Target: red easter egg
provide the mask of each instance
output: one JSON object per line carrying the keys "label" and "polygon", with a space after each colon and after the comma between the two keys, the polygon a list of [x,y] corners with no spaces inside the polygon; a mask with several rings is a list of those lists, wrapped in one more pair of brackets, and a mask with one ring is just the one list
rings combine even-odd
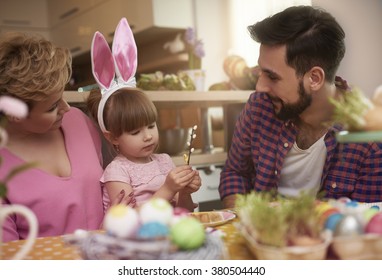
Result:
{"label": "red easter egg", "polygon": [[371,233],[382,234],[382,212],[379,212],[373,216],[367,224],[365,228],[365,232],[367,233]]}

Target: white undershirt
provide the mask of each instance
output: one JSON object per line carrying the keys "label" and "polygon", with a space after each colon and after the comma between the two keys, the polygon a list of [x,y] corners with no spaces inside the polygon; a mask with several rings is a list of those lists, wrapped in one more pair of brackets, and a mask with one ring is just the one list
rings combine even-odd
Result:
{"label": "white undershirt", "polygon": [[288,196],[296,197],[303,191],[312,195],[316,195],[319,190],[322,173],[326,158],[326,148],[324,140],[324,135],[310,147],[304,151],[298,147],[296,141],[288,153],[285,159],[281,170],[280,179],[278,187],[278,192],[283,195]]}

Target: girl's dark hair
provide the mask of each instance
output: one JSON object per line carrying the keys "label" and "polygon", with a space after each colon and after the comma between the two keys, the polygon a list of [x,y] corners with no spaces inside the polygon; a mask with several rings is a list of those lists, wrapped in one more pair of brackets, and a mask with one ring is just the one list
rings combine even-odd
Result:
{"label": "girl's dark hair", "polygon": [[[137,89],[131,88],[122,88],[113,93],[106,102],[103,113],[104,123],[107,130],[112,133],[113,136],[118,137],[125,132],[129,132],[157,121],[157,111],[155,106],[145,93]],[[101,94],[99,89],[95,89],[90,92],[87,101],[87,107],[91,115],[96,122],[98,122],[97,116],[99,103],[101,99]]]}
{"label": "girl's dark hair", "polygon": [[251,36],[255,41],[265,45],[275,46],[282,45],[286,45],[286,63],[296,70],[297,75],[301,76],[315,66],[321,67],[325,72],[327,81],[333,82],[339,65],[345,53],[345,42],[344,44],[345,32],[333,16],[321,9],[308,6],[294,6],[276,14],[248,27],[249,32]]}

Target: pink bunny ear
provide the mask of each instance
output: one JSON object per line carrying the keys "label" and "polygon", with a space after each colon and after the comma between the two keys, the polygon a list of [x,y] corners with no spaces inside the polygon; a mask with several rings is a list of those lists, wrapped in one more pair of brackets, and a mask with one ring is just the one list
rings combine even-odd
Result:
{"label": "pink bunny ear", "polygon": [[115,70],[118,78],[126,82],[134,76],[136,72],[137,66],[137,49],[134,37],[126,18],[122,18],[119,23],[116,29],[113,41],[113,45],[112,50],[115,62],[116,68]]}
{"label": "pink bunny ear", "polygon": [[103,35],[97,31],[93,37],[91,48],[91,55],[92,67],[93,75],[95,79],[101,90],[109,89],[114,81],[115,73],[115,69],[113,57],[111,51],[107,42]]}

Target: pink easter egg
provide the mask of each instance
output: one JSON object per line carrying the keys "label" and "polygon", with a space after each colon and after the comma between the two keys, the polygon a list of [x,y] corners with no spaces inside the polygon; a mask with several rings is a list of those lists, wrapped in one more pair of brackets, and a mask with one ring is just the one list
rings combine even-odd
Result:
{"label": "pink easter egg", "polygon": [[379,212],[373,216],[367,224],[365,228],[365,232],[367,233],[371,233],[382,234],[382,212]]}

